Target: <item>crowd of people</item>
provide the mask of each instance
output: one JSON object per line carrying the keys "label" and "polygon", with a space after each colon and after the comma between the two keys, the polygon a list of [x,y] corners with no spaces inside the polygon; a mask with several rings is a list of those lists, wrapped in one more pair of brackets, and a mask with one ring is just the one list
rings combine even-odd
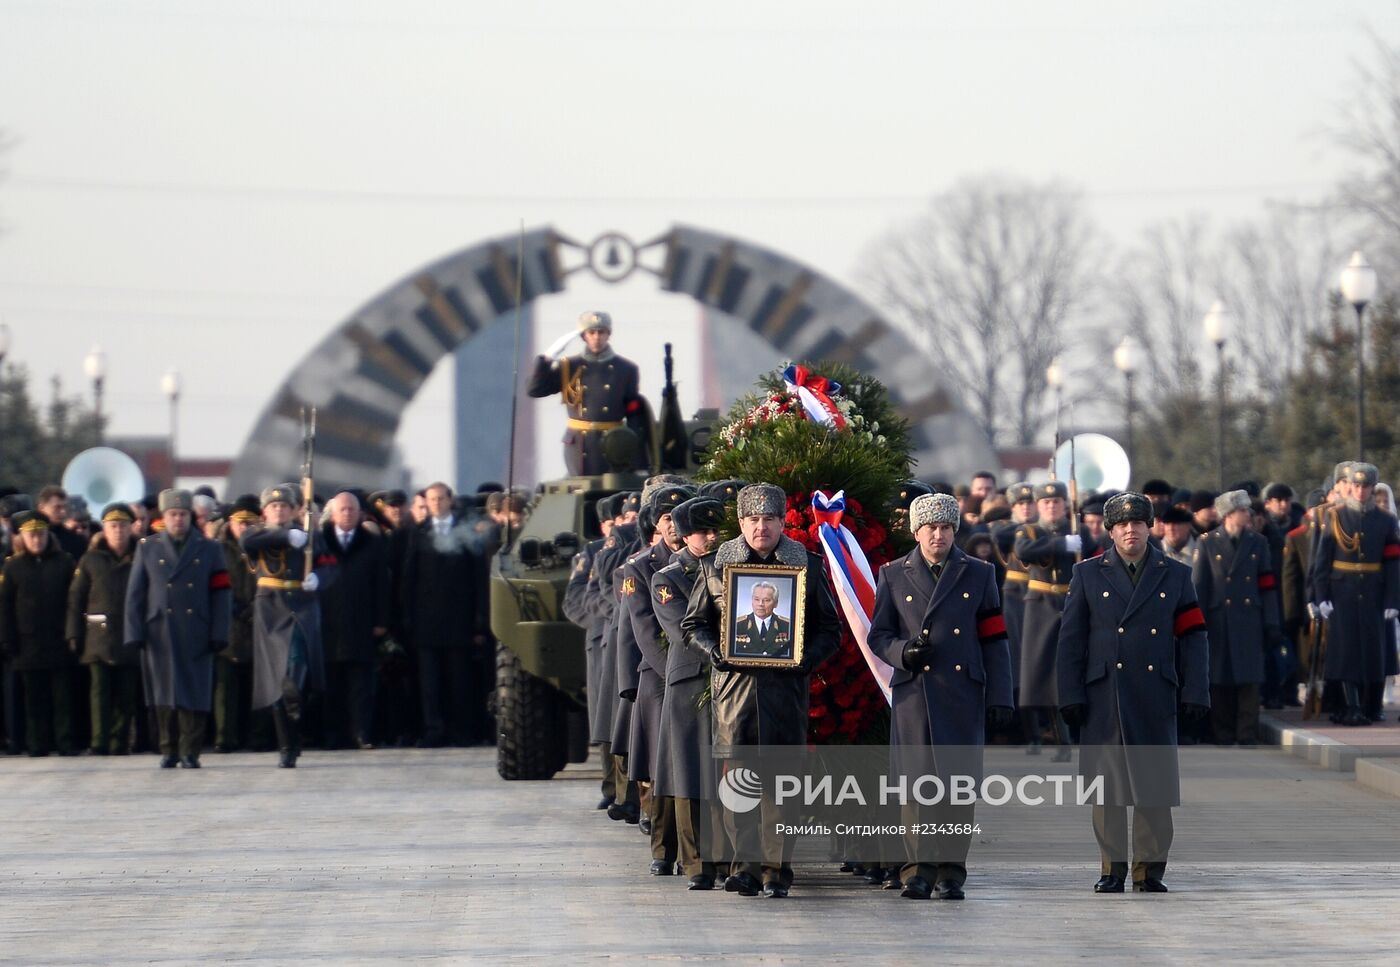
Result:
{"label": "crowd of people", "polygon": [[221,503],[210,489],[165,492],[134,503],[113,503],[95,512],[57,486],[45,486],[35,497],[10,491],[0,498],[0,535],[10,549],[0,582],[0,651],[3,655],[3,749],[10,755],[116,755],[159,751],[162,765],[198,767],[201,751],[279,750],[281,764],[293,766],[303,741],[326,749],[491,744],[495,739],[488,698],[494,683],[494,647],[486,604],[488,564],[506,526],[521,526],[527,498],[485,484],[477,494],[459,497],[440,482],[415,493],[342,491],[317,507],[308,542],[300,488],[287,484]]}

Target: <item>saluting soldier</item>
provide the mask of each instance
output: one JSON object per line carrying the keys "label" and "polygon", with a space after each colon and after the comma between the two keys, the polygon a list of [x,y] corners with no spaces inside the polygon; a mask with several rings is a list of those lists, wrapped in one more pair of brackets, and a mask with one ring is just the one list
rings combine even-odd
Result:
{"label": "saluting soldier", "polygon": [[124,644],[126,594],[134,556],[135,542],[132,535],[133,514],[126,503],[108,504],[101,513],[101,532],[94,536],[80,562],[69,590],[67,618],[67,638],[89,673],[91,735],[88,750],[95,755],[123,755],[129,752],[132,726],[139,706],[140,680],[139,651]]}
{"label": "saluting soldier", "polygon": [[5,562],[0,577],[0,648],[22,680],[25,712],[25,746],[30,757],[46,756],[56,748],[60,755],[76,755],[73,715],[73,673],[76,658],[65,641],[65,616],[69,586],[74,574],[74,560],[56,541],[49,518],[39,511],[29,510],[14,514],[12,520],[19,538],[15,552]]}
{"label": "saluting soldier", "polygon": [[590,590],[596,559],[614,525],[614,507],[622,501],[620,495],[616,494],[597,500],[594,507],[602,536],[587,543],[574,557],[570,579],[566,588],[562,610],[567,618],[585,630],[586,684],[586,700],[591,742],[598,744],[603,773],[600,790],[601,798],[596,808],[605,809],[612,805],[616,790],[609,736],[601,726],[600,666],[603,654],[603,621],[596,608],[596,593]]}
{"label": "saluting soldier", "polygon": [[[758,483],[743,487],[736,499],[741,535],[721,546],[712,559],[704,559],[682,626],[687,646],[711,657],[714,755],[737,766],[744,747],[802,745],[807,741],[810,673],[839,649],[840,623],[821,559],[782,533],[787,495],[774,484]],[[727,616],[724,610],[724,570],[727,566],[769,563],[805,568],[806,609],[803,615],[804,655],[798,669],[735,667],[725,662],[720,643],[721,627]],[[788,841],[777,824],[784,822],[782,811],[766,790],[758,809],[738,815],[726,809],[725,824],[735,849],[735,873],[726,883],[726,890],[746,896],[787,897],[792,879]]]}
{"label": "saluting soldier", "polygon": [[[986,723],[999,730],[1009,724],[1013,716],[1010,656],[994,566],[972,558],[954,544],[961,519],[957,499],[945,494],[920,496],[911,506],[909,526],[919,545],[904,557],[881,567],[869,639],[871,650],[893,668],[890,743],[894,773],[912,780],[922,775],[938,775],[947,786],[953,776],[972,776],[980,786]],[[941,803],[925,811],[914,804],[905,812],[908,823],[965,824],[968,833],[934,837],[932,845],[915,831],[906,837],[906,863],[901,872],[902,896],[913,899],[963,899],[975,806]]]}
{"label": "saluting soldier", "polygon": [[673,508],[696,493],[690,486],[648,481],[639,521],[643,541],[651,541],[650,546],[630,556],[622,568],[621,604],[626,609],[619,635],[620,653],[633,652],[638,660],[635,669],[636,690],[631,719],[627,760],[629,777],[647,791],[641,802],[648,813],[652,856],[651,875],[674,875],[677,852],[673,799],[655,793],[653,768],[661,725],[666,651],[650,594],[651,575],[668,564],[683,543],[677,538],[671,514]]}
{"label": "saluting soldier", "polygon": [[206,718],[211,705],[214,655],[226,647],[231,633],[230,577],[219,545],[193,530],[193,499],[189,490],[167,489],[157,498],[162,528],[138,542],[125,604],[125,642],[142,648],[142,667],[147,705],[156,709],[162,768],[199,768]]}
{"label": "saluting soldier", "polygon": [[1375,465],[1357,462],[1347,469],[1342,504],[1325,511],[1315,552],[1313,578],[1319,613],[1329,623],[1325,670],[1327,680],[1338,683],[1344,709],[1340,723],[1350,726],[1369,725],[1379,713],[1379,696],[1385,680],[1385,658],[1391,621],[1400,615],[1400,538],[1396,535],[1395,519],[1376,507],[1372,498],[1378,475]]}
{"label": "saluting soldier", "polygon": [[1260,688],[1265,679],[1265,652],[1279,636],[1280,619],[1277,582],[1267,541],[1252,529],[1251,499],[1244,490],[1224,492],[1215,502],[1222,525],[1200,537],[1201,546],[1193,571],[1194,590],[1206,617],[1209,643],[1212,725],[1217,745],[1254,745],[1257,739],[1260,704]]}
{"label": "saluting soldier", "polygon": [[1019,681],[1019,703],[1024,710],[1029,748],[1034,751],[1040,745],[1041,712],[1049,713],[1059,746],[1054,761],[1070,760],[1070,733],[1057,713],[1056,656],[1061,617],[1073,567],[1078,559],[1091,556],[1095,548],[1082,534],[1072,533],[1067,512],[1068,490],[1064,481],[1050,481],[1036,486],[1038,522],[1017,527],[1013,552],[1027,566],[1028,574]]}
{"label": "saluting soldier", "polygon": [[700,700],[709,679],[710,657],[685,646],[681,624],[703,560],[714,553],[719,528],[723,526],[726,512],[721,501],[696,496],[676,506],[670,515],[678,538],[684,542],[671,561],[651,576],[650,588],[655,615],[664,633],[665,681],[656,759],[653,770],[653,794],[673,798],[678,860],[683,874],[689,877],[689,890],[708,890],[714,888],[722,845],[722,821],[716,808],[710,709],[701,707]]}
{"label": "saluting soldier", "polygon": [[639,391],[639,371],[636,364],[616,354],[609,345],[612,329],[610,314],[599,311],[587,311],[580,315],[577,324],[586,347],[583,353],[552,361],[540,355],[527,390],[528,396],[540,398],[559,393],[569,415],[564,438],[566,464],[571,475],[600,475],[611,469],[602,449],[603,436],[610,430],[630,426],[646,445],[649,441],[648,419]]}
{"label": "saluting soldier", "polygon": [[[257,590],[254,603],[253,676],[252,709],[272,708],[278,743],[280,768],[295,768],[300,752],[300,718],[306,691],[324,691],[325,678],[318,591],[328,585],[336,573],[336,558],[329,552],[319,531],[308,534],[294,519],[300,501],[296,486],[288,483],[270,487],[261,494],[263,522],[249,527],[240,541],[256,576]],[[306,548],[311,541],[311,572],[307,572]]]}
{"label": "saluting soldier", "polygon": [[1093,806],[1093,826],[1101,854],[1101,877],[1094,886],[1095,893],[1123,893],[1129,871],[1128,806],[1133,805],[1131,869],[1135,892],[1168,892],[1163,880],[1173,833],[1171,807],[1180,803],[1176,741],[1178,707],[1187,718],[1202,719],[1209,709],[1209,662],[1205,619],[1197,603],[1190,568],[1168,558],[1147,540],[1154,512],[1146,496],[1128,491],[1105,503],[1105,522],[1112,545],[1101,557],[1075,566],[1065,606],[1057,656],[1058,691],[1063,718],[1080,726],[1081,774],[1103,777],[1104,802]]}

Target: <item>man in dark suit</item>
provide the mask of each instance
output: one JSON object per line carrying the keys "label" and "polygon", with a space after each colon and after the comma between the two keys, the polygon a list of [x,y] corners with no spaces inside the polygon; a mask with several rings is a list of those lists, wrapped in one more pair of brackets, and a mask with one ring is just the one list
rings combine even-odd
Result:
{"label": "man in dark suit", "polygon": [[444,483],[434,483],[424,491],[430,515],[415,529],[403,563],[401,589],[403,596],[403,619],[417,659],[423,724],[419,747],[439,747],[447,744],[470,745],[489,737],[480,733],[481,710],[467,708],[475,649],[485,644],[479,633],[476,594],[476,558],[471,525],[452,514],[452,490]]}
{"label": "man in dark suit", "polygon": [[358,497],[343,490],[328,503],[330,519],[322,528],[324,543],[338,563],[338,580],[322,594],[321,604],[327,680],[324,726],[326,748],[337,748],[346,742],[353,748],[369,749],[375,665],[379,643],[388,632],[390,591],[390,571],[387,556],[387,540],[365,528]]}
{"label": "man in dark suit", "polygon": [[[917,497],[910,509],[910,525],[919,547],[881,569],[869,638],[870,649],[892,667],[891,769],[912,781],[920,775],[938,775],[947,786],[953,776],[973,776],[980,785],[985,722],[1002,729],[1013,719],[1012,676],[1009,650],[994,566],[970,557],[954,544],[961,517],[956,498],[942,493]],[[968,833],[927,839],[916,832],[906,837],[906,863],[902,871],[903,896],[912,899],[963,899],[967,856],[972,838],[973,806],[942,803],[928,810],[906,806],[906,826],[928,823],[965,825]]]}
{"label": "man in dark suit", "polygon": [[1102,875],[1093,888],[1096,893],[1123,893],[1129,869],[1127,805],[1133,805],[1132,870],[1135,892],[1167,892],[1163,879],[1173,834],[1171,807],[1180,803],[1176,746],[1178,709],[1189,719],[1201,720],[1210,709],[1209,662],[1205,617],[1198,605],[1190,569],[1149,544],[1148,534],[1154,515],[1151,503],[1139,493],[1119,493],[1105,504],[1105,524],[1113,545],[1101,556],[1074,567],[1058,639],[1057,668],[1060,711],[1066,721],[1081,727],[1081,773],[1103,779],[1104,801],[1093,806],[1093,827],[1101,851]]}
{"label": "man in dark suit", "polygon": [[778,587],[770,581],[759,581],[753,585],[751,596],[751,613],[744,615],[736,621],[733,655],[738,656],[790,658],[792,649],[791,620],[775,613],[781,596]]}

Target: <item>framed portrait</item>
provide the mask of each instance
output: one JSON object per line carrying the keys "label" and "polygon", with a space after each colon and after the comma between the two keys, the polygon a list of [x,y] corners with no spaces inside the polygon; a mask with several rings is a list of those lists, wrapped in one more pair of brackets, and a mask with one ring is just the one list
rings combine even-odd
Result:
{"label": "framed portrait", "polygon": [[724,659],[734,666],[788,668],[800,665],[803,655],[803,616],[805,612],[805,568],[781,565],[730,565],[724,568],[724,625],[721,631],[721,646]]}

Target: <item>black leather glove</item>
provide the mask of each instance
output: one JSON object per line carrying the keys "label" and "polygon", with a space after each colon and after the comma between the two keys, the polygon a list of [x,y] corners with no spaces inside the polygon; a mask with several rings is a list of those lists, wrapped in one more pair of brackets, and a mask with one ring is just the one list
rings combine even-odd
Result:
{"label": "black leather glove", "polygon": [[637,695],[637,689],[625,689],[620,693],[620,697],[628,701],[635,702]]}
{"label": "black leather glove", "polygon": [[925,638],[921,636],[909,641],[904,648],[902,655],[902,661],[905,668],[913,672],[923,672],[933,658],[933,645]]}
{"label": "black leather glove", "polygon": [[990,728],[997,730],[1004,729],[1012,723],[1014,711],[1011,707],[997,705],[987,708],[987,722]]}
{"label": "black leather glove", "polygon": [[1072,727],[1076,727],[1080,726],[1084,723],[1087,712],[1087,706],[1082,703],[1076,703],[1059,709],[1061,717],[1066,724]]}
{"label": "black leather glove", "polygon": [[730,670],[734,667],[724,659],[721,647],[717,644],[711,648],[709,655],[710,663],[715,670],[726,671]]}
{"label": "black leather glove", "polygon": [[1183,703],[1181,708],[1183,717],[1189,722],[1197,722],[1203,720],[1209,712],[1208,706],[1191,703]]}

